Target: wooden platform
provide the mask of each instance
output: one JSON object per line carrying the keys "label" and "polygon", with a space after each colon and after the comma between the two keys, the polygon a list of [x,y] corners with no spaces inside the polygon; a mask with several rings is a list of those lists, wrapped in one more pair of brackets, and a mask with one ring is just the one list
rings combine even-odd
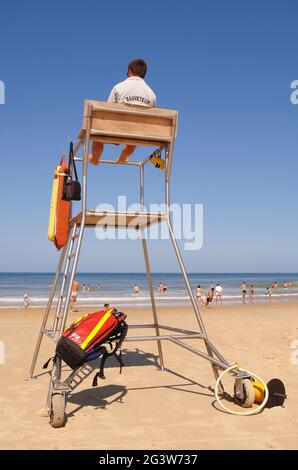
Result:
{"label": "wooden platform", "polygon": [[82,139],[86,133],[88,110],[89,105],[91,105],[91,130],[90,135],[92,140],[108,143],[126,143],[143,146],[154,146],[163,147],[175,140],[177,129],[178,111],[155,108],[150,108],[139,106],[131,106],[91,100],[85,100],[84,107],[83,126],[78,137]]}
{"label": "wooden platform", "polygon": [[[115,228],[128,228],[135,229],[144,228],[161,222],[167,219],[164,213],[149,213],[141,212],[143,213],[131,212],[114,212],[110,211],[104,212],[100,212],[89,210],[86,213],[86,219],[85,226],[90,228],[94,227]],[[73,226],[76,222],[79,227],[82,220],[82,212],[80,212],[70,220],[70,226]]]}

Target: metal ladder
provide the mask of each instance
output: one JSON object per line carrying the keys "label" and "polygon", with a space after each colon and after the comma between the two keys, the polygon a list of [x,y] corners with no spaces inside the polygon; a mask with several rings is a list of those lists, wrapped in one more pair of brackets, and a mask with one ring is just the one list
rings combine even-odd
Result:
{"label": "metal ladder", "polygon": [[[32,377],[36,363],[41,343],[44,335],[47,336],[55,342],[58,341],[64,329],[68,311],[71,295],[73,279],[76,273],[76,254],[79,250],[78,241],[82,232],[82,227],[78,227],[76,223],[69,230],[68,240],[61,253],[53,284],[47,305],[43,321],[40,330],[33,358],[32,364],[30,369],[29,376]],[[52,324],[52,326],[48,326],[48,320],[53,304],[55,301],[55,295],[58,289],[62,271],[62,280],[60,288],[55,312]]]}

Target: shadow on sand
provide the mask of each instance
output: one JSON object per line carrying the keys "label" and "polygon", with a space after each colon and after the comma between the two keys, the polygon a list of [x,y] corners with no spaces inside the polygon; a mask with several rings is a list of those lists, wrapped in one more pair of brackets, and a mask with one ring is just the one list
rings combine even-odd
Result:
{"label": "shadow on sand", "polygon": [[[99,382],[99,386],[75,392],[70,392],[67,402],[79,405],[68,414],[68,418],[73,416],[82,410],[83,407],[90,406],[95,410],[100,409],[105,409],[109,406],[115,403],[124,403],[124,398],[128,392],[150,389],[170,389],[178,392],[189,393],[210,397],[214,397],[211,388],[203,385],[170,369],[165,369],[163,373],[180,379],[179,383],[168,384],[164,385],[150,385],[142,387],[135,387],[127,388],[121,385],[100,385],[105,382]],[[154,366],[161,371],[158,361],[158,356],[154,354],[145,352],[137,348],[133,350],[123,349],[123,358],[125,367],[140,366]],[[110,358],[106,365],[106,369],[119,368],[119,364],[114,358]],[[98,361],[93,361],[90,365],[90,372],[96,372],[96,367],[98,367]],[[156,375],[156,383],[158,380],[159,375]]]}

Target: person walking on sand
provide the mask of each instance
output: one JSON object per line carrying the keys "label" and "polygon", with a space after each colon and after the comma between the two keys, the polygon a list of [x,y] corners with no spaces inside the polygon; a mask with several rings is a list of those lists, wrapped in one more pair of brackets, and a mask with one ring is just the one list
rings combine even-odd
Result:
{"label": "person walking on sand", "polygon": [[200,285],[198,285],[196,291],[196,298],[198,302],[198,303],[202,303],[202,298],[203,290]]}
{"label": "person walking on sand", "polygon": [[76,311],[78,310],[77,304],[77,300],[78,292],[80,289],[80,285],[79,281],[75,280],[74,280],[72,285],[71,300],[70,306],[71,310],[75,312]]}
{"label": "person walking on sand", "polygon": [[219,285],[221,284],[217,284],[216,289],[215,287],[216,303],[217,305],[218,301],[222,304],[222,294],[223,290],[222,286]]}
{"label": "person walking on sand", "polygon": [[[152,89],[148,86],[144,80],[147,70],[147,63],[142,59],[135,59],[128,64],[127,79],[115,85],[109,95],[108,102],[123,104],[129,106],[137,106],[150,108],[156,106],[156,96]],[[90,163],[97,165],[104,150],[104,144],[101,142],[93,141],[92,148],[92,154],[89,158]],[[122,150],[116,162],[122,164],[128,161],[129,158],[135,150],[136,145],[126,144]]]}
{"label": "person walking on sand", "polygon": [[240,287],[242,291],[242,300],[244,304],[246,299],[246,295],[247,289],[246,282],[244,281],[241,285]]}
{"label": "person walking on sand", "polygon": [[140,289],[138,285],[136,284],[134,284],[133,289],[134,294],[138,295],[140,293]]}

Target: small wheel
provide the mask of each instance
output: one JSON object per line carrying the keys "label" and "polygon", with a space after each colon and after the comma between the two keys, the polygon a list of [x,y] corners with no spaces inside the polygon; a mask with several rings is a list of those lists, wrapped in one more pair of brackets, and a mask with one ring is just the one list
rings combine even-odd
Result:
{"label": "small wheel", "polygon": [[255,391],[251,380],[249,379],[244,379],[242,380],[243,392],[244,396],[242,400],[236,397],[236,392],[235,395],[235,399],[236,403],[245,408],[251,408],[255,401]]}
{"label": "small wheel", "polygon": [[51,399],[50,423],[53,428],[58,428],[63,426],[65,422],[65,394],[63,393],[53,393]]}

